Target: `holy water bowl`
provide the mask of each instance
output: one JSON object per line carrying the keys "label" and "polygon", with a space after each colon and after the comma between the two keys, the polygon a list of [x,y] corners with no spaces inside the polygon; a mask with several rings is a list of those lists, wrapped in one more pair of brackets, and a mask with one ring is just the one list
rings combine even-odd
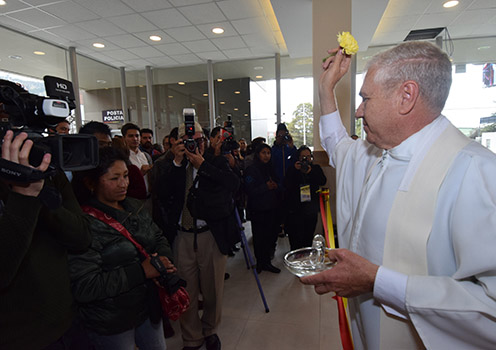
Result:
{"label": "holy water bowl", "polygon": [[302,277],[316,274],[331,268],[334,264],[334,262],[330,261],[326,253],[330,249],[326,248],[307,247],[294,250],[287,253],[284,257],[284,262],[286,267],[290,272],[299,277]]}

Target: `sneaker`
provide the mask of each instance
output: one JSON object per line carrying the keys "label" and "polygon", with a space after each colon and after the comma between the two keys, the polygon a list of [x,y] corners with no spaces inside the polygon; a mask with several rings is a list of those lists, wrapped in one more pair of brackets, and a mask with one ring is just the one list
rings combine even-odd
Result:
{"label": "sneaker", "polygon": [[219,337],[216,335],[218,334],[212,334],[212,335],[205,337],[205,341],[206,347],[207,350],[221,350],[221,343]]}

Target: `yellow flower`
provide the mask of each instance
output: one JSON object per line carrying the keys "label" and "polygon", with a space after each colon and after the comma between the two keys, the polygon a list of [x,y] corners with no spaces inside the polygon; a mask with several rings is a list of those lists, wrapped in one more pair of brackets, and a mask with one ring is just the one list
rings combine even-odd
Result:
{"label": "yellow flower", "polygon": [[348,32],[337,33],[338,42],[340,46],[341,47],[342,47],[347,55],[352,55],[357,53],[359,48],[357,42],[353,36]]}
{"label": "yellow flower", "polygon": [[[338,44],[339,42],[340,47],[344,49],[345,54],[349,55],[353,55],[357,53],[359,48],[358,44],[354,37],[349,33],[351,32],[343,32],[337,34]],[[330,57],[335,55],[336,53],[332,54],[331,54],[323,59],[323,63],[324,62]]]}

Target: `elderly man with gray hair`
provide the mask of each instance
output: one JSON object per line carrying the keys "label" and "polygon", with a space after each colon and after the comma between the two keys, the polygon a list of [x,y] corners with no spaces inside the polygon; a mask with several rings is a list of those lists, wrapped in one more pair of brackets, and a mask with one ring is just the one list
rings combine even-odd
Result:
{"label": "elderly man with gray hair", "polygon": [[337,172],[337,219],[340,249],[333,250],[328,255],[338,263],[331,269],[316,275],[300,279],[303,283],[315,285],[316,292],[321,294],[333,291],[340,296],[348,297],[352,332],[356,349],[492,349],[496,343],[496,260],[494,250],[496,243],[496,183],[493,179],[496,172],[496,155],[464,136],[441,114],[451,86],[451,64],[447,54],[428,42],[407,42],[377,55],[370,62],[360,94],[363,100],[356,112],[356,118],[362,118],[367,140],[351,140],[341,122],[333,89],[349,68],[351,58],[338,49],[330,51],[338,53],[325,61],[319,85],[320,102],[323,115],[320,121],[321,142]]}

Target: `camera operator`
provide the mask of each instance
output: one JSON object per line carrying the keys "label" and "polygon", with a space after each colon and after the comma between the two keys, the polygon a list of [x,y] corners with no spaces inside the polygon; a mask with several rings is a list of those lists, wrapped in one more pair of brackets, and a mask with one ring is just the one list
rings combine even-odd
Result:
{"label": "camera operator", "polygon": [[[179,276],[187,282],[187,288],[191,301],[189,309],[181,316],[180,321],[184,346],[186,350],[199,349],[205,342],[207,350],[221,349],[220,341],[216,333],[221,317],[222,301],[225,269],[229,248],[239,240],[239,228],[235,217],[232,196],[239,185],[239,180],[230,168],[227,159],[222,156],[212,156],[208,162],[204,158],[205,144],[201,125],[194,121],[194,134],[187,136],[185,123],[179,126],[179,140],[173,144],[171,149],[175,159],[165,160],[156,189],[159,199],[167,214],[169,223],[175,223],[174,257]],[[201,190],[199,198],[195,201],[198,206],[216,210],[230,208],[230,214],[222,219],[207,217],[203,220],[193,218],[187,206],[186,198],[192,185]],[[200,319],[198,304],[198,297],[201,292],[203,299],[203,313]],[[194,143],[192,151],[186,149],[184,141],[188,142],[188,148]]]}
{"label": "camera operator", "polygon": [[[67,250],[86,250],[91,242],[87,219],[84,218],[65,175],[59,170],[52,178],[29,183],[9,183],[0,179],[0,249],[0,346],[2,350],[17,349],[78,349],[84,346],[79,340],[71,345],[77,326],[71,326],[75,313],[73,298],[71,293],[67,259]],[[7,131],[3,139],[2,150],[2,159],[30,167],[28,157],[33,144],[32,140],[26,140],[27,134],[22,132],[14,138],[12,131]],[[41,171],[47,171],[51,159],[50,155],[46,153],[37,169]]]}
{"label": "camera operator", "polygon": [[286,219],[285,226],[285,232],[288,234],[291,250],[311,246],[318,217],[319,207],[319,195],[317,192],[326,182],[326,178],[320,166],[313,163],[313,157],[311,151],[307,146],[303,145],[298,150],[296,156],[298,160],[293,167],[289,168],[284,182],[285,192]]}

